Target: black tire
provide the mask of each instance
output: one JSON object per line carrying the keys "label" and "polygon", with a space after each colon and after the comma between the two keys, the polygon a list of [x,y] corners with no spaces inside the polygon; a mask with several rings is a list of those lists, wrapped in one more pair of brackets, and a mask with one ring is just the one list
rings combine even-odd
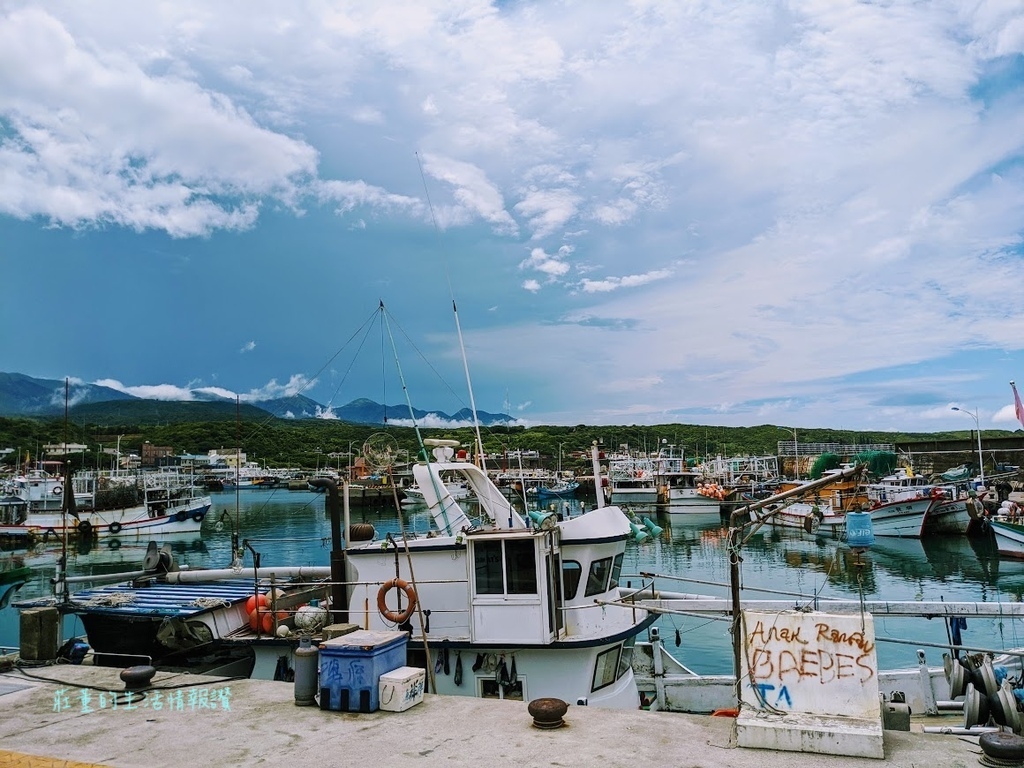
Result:
{"label": "black tire", "polygon": [[116,550],[121,547],[121,543],[119,539],[114,538],[108,541],[108,548],[112,550]]}
{"label": "black tire", "polygon": [[207,513],[204,512],[201,511],[193,513],[191,517],[193,521],[201,523],[204,519]]}
{"label": "black tire", "polygon": [[77,532],[80,537],[85,538],[91,537],[92,533],[92,526],[90,522],[86,521],[82,521],[78,523]]}
{"label": "black tire", "polygon": [[184,522],[188,518],[188,514],[183,510],[181,510],[175,514],[175,520],[178,522]]}
{"label": "black tire", "polygon": [[122,526],[119,522],[115,521],[110,523],[108,527],[110,533],[115,535],[122,530]]}

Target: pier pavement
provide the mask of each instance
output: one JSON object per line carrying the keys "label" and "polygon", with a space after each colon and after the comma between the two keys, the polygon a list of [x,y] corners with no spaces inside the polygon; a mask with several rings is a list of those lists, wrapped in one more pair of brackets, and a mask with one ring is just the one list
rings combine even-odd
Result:
{"label": "pier pavement", "polygon": [[158,766],[249,766],[268,765],[428,767],[563,766],[674,766],[678,768],[760,768],[777,764],[792,768],[938,768],[977,767],[981,753],[976,738],[915,732],[885,731],[883,760],[746,749],[735,747],[732,718],[600,709],[571,705],[562,728],[547,731],[533,727],[526,703],[430,695],[406,712],[342,713],[295,705],[292,684],[257,680],[229,680],[192,675],[158,673],[146,698],[126,698],[118,669],[78,665],[56,665],[0,673],[0,767],[73,768],[100,766],[151,768]]}

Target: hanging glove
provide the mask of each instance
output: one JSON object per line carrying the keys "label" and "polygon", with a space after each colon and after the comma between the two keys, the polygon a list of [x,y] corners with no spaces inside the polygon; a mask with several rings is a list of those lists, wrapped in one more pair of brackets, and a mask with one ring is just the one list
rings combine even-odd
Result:
{"label": "hanging glove", "polygon": [[454,680],[455,686],[461,686],[463,677],[463,670],[460,651],[458,651],[456,656]]}

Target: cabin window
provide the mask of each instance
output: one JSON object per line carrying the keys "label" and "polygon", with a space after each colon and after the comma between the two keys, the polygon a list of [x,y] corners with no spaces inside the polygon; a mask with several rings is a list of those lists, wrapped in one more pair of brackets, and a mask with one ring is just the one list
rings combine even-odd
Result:
{"label": "cabin window", "polygon": [[620,646],[617,645],[599,654],[596,661],[591,691],[597,691],[615,682],[618,670],[620,654]]}
{"label": "cabin window", "polygon": [[480,541],[475,544],[474,550],[475,554],[476,590],[478,594],[503,594],[501,541]]}
{"label": "cabin window", "polygon": [[623,643],[617,674],[617,679],[620,678],[630,670],[632,663],[632,659],[636,637],[632,636]]}
{"label": "cabin window", "polygon": [[612,564],[612,558],[608,557],[595,561],[591,564],[586,587],[585,596],[587,597],[602,593],[606,591]]}
{"label": "cabin window", "polygon": [[614,589],[618,588],[623,562],[623,553],[616,555],[613,563],[609,588]]}
{"label": "cabin window", "polygon": [[474,548],[476,587],[477,594],[489,595],[502,594],[537,594],[536,553],[534,541],[530,540],[485,541],[477,542]]}
{"label": "cabin window", "polygon": [[578,561],[564,560],[562,563],[562,572],[564,591],[564,598],[571,601],[577,593],[582,574],[582,567]]}
{"label": "cabin window", "polygon": [[537,594],[536,555],[534,540],[509,540],[505,542],[505,548],[507,583],[507,594]]}

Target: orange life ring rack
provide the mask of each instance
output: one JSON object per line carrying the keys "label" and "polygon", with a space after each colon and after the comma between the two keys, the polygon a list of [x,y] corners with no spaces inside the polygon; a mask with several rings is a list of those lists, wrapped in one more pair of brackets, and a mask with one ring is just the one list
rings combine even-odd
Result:
{"label": "orange life ring rack", "polygon": [[[377,592],[377,605],[379,613],[387,620],[397,624],[402,624],[410,619],[416,607],[418,598],[415,590],[409,583],[402,579],[396,578],[385,582]],[[387,593],[393,588],[397,588],[405,592],[409,605],[401,612],[393,611],[389,609],[386,603]]]}

